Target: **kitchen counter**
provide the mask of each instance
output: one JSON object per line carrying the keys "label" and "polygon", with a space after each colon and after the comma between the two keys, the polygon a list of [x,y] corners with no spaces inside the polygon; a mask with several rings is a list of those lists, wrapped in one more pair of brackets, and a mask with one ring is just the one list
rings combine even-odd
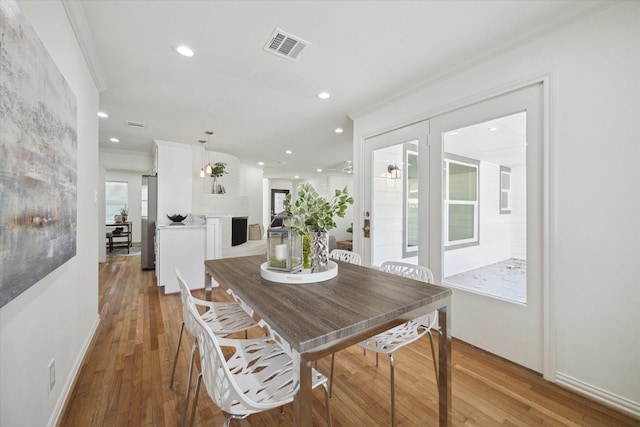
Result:
{"label": "kitchen counter", "polygon": [[206,226],[205,222],[201,223],[188,223],[184,222],[182,223],[176,223],[178,224],[170,223],[165,223],[157,224],[156,228],[161,229],[180,229],[201,228],[205,228]]}

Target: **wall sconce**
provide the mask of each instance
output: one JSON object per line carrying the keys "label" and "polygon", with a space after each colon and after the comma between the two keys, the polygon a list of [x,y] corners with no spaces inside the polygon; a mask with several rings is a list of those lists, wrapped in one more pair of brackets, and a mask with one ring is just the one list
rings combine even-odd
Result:
{"label": "wall sconce", "polygon": [[401,178],[401,169],[395,164],[393,165],[388,165],[387,169],[388,173],[387,178],[390,179],[396,180]]}

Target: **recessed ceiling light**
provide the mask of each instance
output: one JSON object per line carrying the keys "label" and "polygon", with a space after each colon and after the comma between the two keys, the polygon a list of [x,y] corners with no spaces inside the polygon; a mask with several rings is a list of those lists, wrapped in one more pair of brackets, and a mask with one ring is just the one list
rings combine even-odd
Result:
{"label": "recessed ceiling light", "polygon": [[317,172],[322,172],[323,170],[319,168],[318,167]]}
{"label": "recessed ceiling light", "polygon": [[190,57],[194,56],[194,51],[190,48],[187,46],[183,45],[176,47],[176,51],[182,55],[186,57]]}
{"label": "recessed ceiling light", "polygon": [[259,164],[257,165],[264,166],[265,163],[261,161],[257,163]]}
{"label": "recessed ceiling light", "polygon": [[97,113],[98,117],[103,118],[107,118],[110,116],[107,113],[100,111]]}
{"label": "recessed ceiling light", "polygon": [[109,141],[116,143],[120,142],[121,141],[117,138],[113,137],[109,139],[111,140]]}
{"label": "recessed ceiling light", "polygon": [[292,154],[292,150],[286,150],[285,153],[288,154]]}
{"label": "recessed ceiling light", "polygon": [[487,130],[492,131],[494,131],[498,129],[497,127],[491,127]]}
{"label": "recessed ceiling light", "polygon": [[294,177],[295,179],[299,179],[299,175],[295,175]]}
{"label": "recessed ceiling light", "polygon": [[343,129],[341,128],[337,128],[333,131],[338,134],[339,134],[343,133]]}
{"label": "recessed ceiling light", "polygon": [[317,97],[321,99],[329,99],[331,97],[330,93],[326,92],[327,91],[322,91],[317,94]]}

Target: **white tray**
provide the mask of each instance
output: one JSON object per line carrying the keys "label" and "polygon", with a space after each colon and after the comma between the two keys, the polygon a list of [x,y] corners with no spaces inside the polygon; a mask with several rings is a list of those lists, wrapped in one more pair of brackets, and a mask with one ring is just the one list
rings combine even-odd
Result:
{"label": "white tray", "polygon": [[302,284],[319,282],[328,280],[336,276],[338,272],[338,265],[333,261],[328,261],[328,270],[323,272],[311,273],[306,272],[290,273],[267,269],[267,261],[261,265],[261,277],[269,281],[278,283],[295,284]]}

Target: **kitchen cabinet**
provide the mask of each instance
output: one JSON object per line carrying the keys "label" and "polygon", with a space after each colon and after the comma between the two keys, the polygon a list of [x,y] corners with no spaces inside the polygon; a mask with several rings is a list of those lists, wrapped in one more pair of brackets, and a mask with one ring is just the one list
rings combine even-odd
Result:
{"label": "kitchen cabinet", "polygon": [[158,286],[164,286],[164,294],[180,292],[175,272],[176,268],[180,271],[190,289],[199,289],[204,288],[205,273],[204,266],[206,251],[206,228],[204,224],[198,225],[190,225],[182,224],[161,226],[157,228],[156,233],[157,261],[156,260]]}

